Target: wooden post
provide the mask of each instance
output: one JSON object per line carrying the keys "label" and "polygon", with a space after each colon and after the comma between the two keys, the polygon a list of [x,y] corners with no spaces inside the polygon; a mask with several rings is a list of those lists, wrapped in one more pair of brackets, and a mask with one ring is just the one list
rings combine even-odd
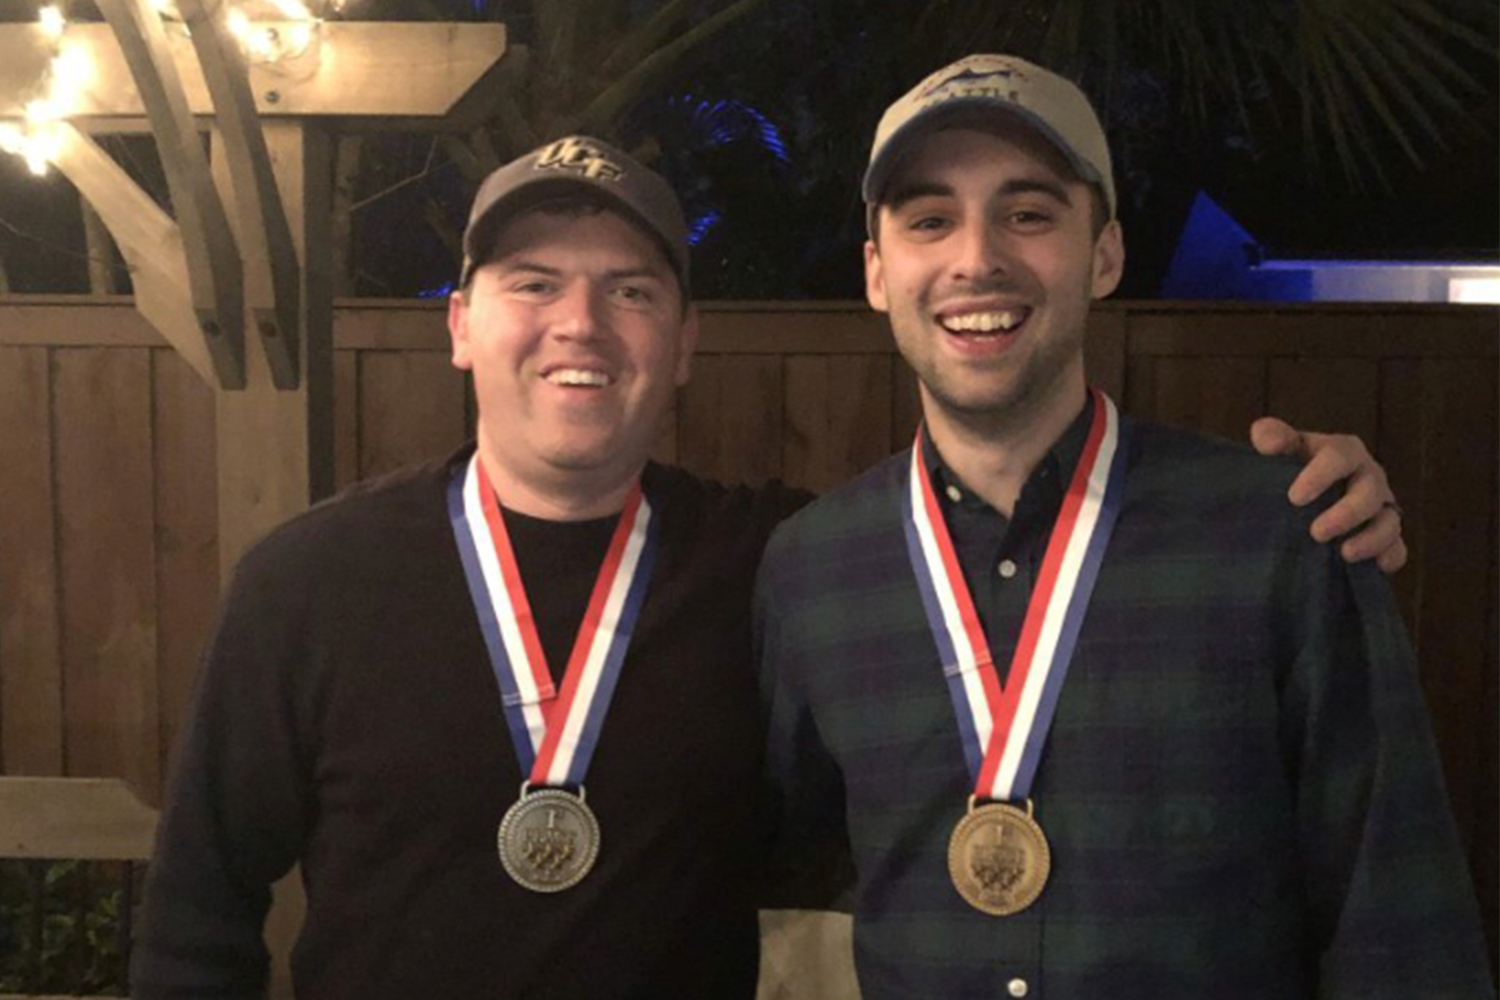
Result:
{"label": "wooden post", "polygon": [[[244,551],[269,530],[333,491],[331,231],[332,207],[332,139],[320,125],[267,123],[264,128],[269,157],[297,252],[300,294],[298,367],[304,375],[294,389],[278,389],[264,351],[247,351],[245,389],[216,394],[221,577],[224,581]],[[214,133],[214,181],[227,196],[234,188],[219,133]],[[249,282],[269,280],[268,270],[246,276]],[[259,300],[261,291],[252,287],[249,300]]]}

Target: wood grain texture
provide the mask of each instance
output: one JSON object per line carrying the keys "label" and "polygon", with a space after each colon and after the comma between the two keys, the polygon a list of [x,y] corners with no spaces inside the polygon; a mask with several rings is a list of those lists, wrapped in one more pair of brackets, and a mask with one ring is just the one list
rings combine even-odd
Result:
{"label": "wood grain texture", "polygon": [[1110,396],[1118,403],[1122,402],[1125,384],[1128,322],[1126,313],[1115,311],[1096,311],[1090,314],[1085,341],[1085,371],[1088,382]]}
{"label": "wood grain texture", "polygon": [[409,464],[439,457],[457,447],[465,438],[463,375],[451,366],[447,355],[434,352],[381,352],[370,352],[361,359],[359,374],[359,478],[377,476]]}
{"label": "wood grain texture", "polygon": [[130,782],[149,802],[160,790],[159,699],[157,676],[155,531],[152,475],[150,359],[146,350],[59,350],[55,359],[56,468],[67,771],[70,775],[120,777]]}
{"label": "wood grain texture", "polygon": [[784,393],[784,376],[780,356],[730,355],[719,357],[700,357],[696,360],[694,376],[679,398],[679,457],[684,467],[702,476],[729,483],[757,483],[781,476]]}
{"label": "wood grain texture", "polygon": [[49,352],[41,348],[0,348],[0,481],[0,765],[6,774],[55,775],[63,773],[65,763],[54,489]]}
{"label": "wood grain texture", "polygon": [[1423,440],[1422,360],[1399,358],[1381,362],[1379,368],[1379,432],[1369,443],[1385,469],[1392,489],[1403,510],[1402,535],[1408,549],[1408,566],[1390,578],[1409,633],[1420,660],[1422,621],[1419,611],[1420,587],[1426,562],[1425,513],[1422,466]]}
{"label": "wood grain texture", "polygon": [[1265,361],[1253,358],[1202,358],[1156,357],[1152,376],[1154,396],[1148,412],[1150,419],[1192,428],[1239,443],[1247,442],[1250,423],[1266,413],[1266,388]]}
{"label": "wood grain texture", "polygon": [[335,489],[341,490],[359,479],[359,388],[358,371],[359,353],[352,350],[339,350],[334,353],[332,370],[334,471]]}
{"label": "wood grain texture", "polygon": [[157,821],[157,812],[145,803],[127,783],[117,779],[0,777],[0,858],[52,858],[106,860],[148,860],[151,855]]}
{"label": "wood grain texture", "polygon": [[1486,594],[1494,538],[1496,477],[1494,463],[1475,462],[1474,456],[1497,453],[1497,410],[1495,373],[1476,364],[1442,358],[1425,360],[1421,390],[1423,405],[1423,458],[1422,481],[1425,538],[1419,608],[1422,680],[1438,739],[1455,817],[1467,844],[1473,847],[1482,795],[1495,796],[1495,787],[1480,788],[1480,735],[1496,721],[1481,716],[1485,704],[1487,631],[1495,596]]}
{"label": "wood grain texture", "polygon": [[216,457],[213,393],[173,351],[155,349],[151,353],[153,398],[152,433],[155,509],[158,681],[160,693],[160,741],[162,774],[168,773],[166,764],[188,710],[201,652],[214,619],[219,587]]}
{"label": "wood grain texture", "polygon": [[786,362],[783,476],[787,483],[822,493],[847,480],[891,453],[892,357],[879,355],[789,357]]}
{"label": "wood grain texture", "polygon": [[890,451],[894,452],[911,446],[916,430],[922,419],[919,383],[915,373],[903,359],[897,359],[893,364],[893,390],[891,410],[891,429],[892,435]]}
{"label": "wood grain texture", "polygon": [[1379,439],[1379,361],[1371,358],[1272,358],[1268,366],[1267,411],[1304,430],[1336,430],[1357,435],[1372,447]]}

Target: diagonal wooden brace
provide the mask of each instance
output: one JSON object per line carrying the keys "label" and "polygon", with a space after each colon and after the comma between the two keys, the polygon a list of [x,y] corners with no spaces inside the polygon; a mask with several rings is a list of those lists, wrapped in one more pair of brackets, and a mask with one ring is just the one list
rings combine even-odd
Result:
{"label": "diagonal wooden brace", "polygon": [[156,138],[183,244],[196,250],[186,256],[192,305],[219,385],[231,389],[244,387],[244,296],[242,263],[224,208],[213,185],[206,153],[191,114],[159,15],[148,0],[97,0],[111,27],[136,84]]}
{"label": "diagonal wooden brace", "polygon": [[62,139],[55,162],[108,227],[130,269],[137,309],[209,385],[215,384],[215,369],[190,296],[189,268],[181,231],[178,226],[95,141],[69,125],[55,124]]}
{"label": "diagonal wooden brace", "polygon": [[203,0],[178,0],[178,8],[186,22],[212,100],[234,191],[238,222],[238,241],[246,270],[245,290],[252,318],[276,389],[296,389],[300,378],[300,278],[294,243],[252,93],[245,58],[226,25],[227,3],[206,4]]}

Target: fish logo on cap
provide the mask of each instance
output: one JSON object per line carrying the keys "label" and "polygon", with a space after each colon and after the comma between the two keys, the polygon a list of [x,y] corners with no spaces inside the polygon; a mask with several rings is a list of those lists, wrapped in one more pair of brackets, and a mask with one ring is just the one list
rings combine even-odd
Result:
{"label": "fish logo on cap", "polygon": [[917,99],[919,103],[926,105],[956,98],[982,96],[998,97],[1008,100],[1016,100],[1018,95],[1011,82],[1024,82],[1027,76],[1016,67],[1005,66],[988,70],[977,70],[966,67],[959,72],[948,75],[925,88]]}

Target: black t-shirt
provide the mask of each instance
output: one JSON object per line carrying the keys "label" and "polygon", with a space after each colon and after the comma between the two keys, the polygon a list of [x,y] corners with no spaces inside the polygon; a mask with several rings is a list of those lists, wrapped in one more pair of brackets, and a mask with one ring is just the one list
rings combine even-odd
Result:
{"label": "black t-shirt", "polygon": [[620,516],[569,522],[550,521],[502,508],[503,517],[551,677],[560,684],[602,563]]}
{"label": "black t-shirt", "polygon": [[[298,1000],[409,998],[750,998],[755,989],[758,939],[754,898],[764,838],[756,796],[763,740],[750,654],[749,610],[754,575],[767,534],[805,495],[782,489],[727,489],[667,467],[649,466],[642,481],[662,522],[653,579],[585,783],[603,834],[598,864],[579,885],[554,895],[529,892],[506,877],[495,850],[497,824],[518,795],[522,778],[450,526],[445,487],[469,458],[466,450],[443,463],[370,484],[292,520],[247,554],[235,576],[208,653],[165,809],[132,964],[132,995],[138,999],[258,996],[264,981],[263,921],[269,884],[300,859],[308,891],[308,916],[292,962]],[[562,670],[612,523],[552,530],[513,519],[520,562],[549,660]]]}

